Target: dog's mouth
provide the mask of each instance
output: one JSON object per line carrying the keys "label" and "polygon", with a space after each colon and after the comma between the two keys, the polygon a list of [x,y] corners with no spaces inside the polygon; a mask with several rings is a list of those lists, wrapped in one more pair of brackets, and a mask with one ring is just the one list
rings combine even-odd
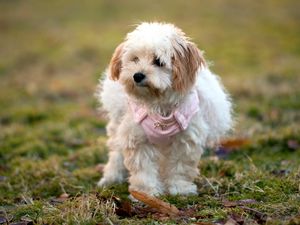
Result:
{"label": "dog's mouth", "polygon": [[144,81],[137,83],[135,83],[136,86],[141,87],[149,87],[149,85],[147,81],[145,79]]}
{"label": "dog's mouth", "polygon": [[145,98],[147,99],[152,96],[157,98],[161,97],[163,93],[162,92],[159,88],[157,88],[152,84],[148,81],[145,80],[145,81],[137,83],[130,81],[125,83],[125,85],[127,93],[128,93],[139,98]]}
{"label": "dog's mouth", "polygon": [[162,92],[159,88],[155,87],[154,85],[149,82],[145,82],[145,83],[139,85],[139,87],[143,88],[147,88],[148,92],[153,96],[157,97],[157,98],[161,97],[163,93]]}
{"label": "dog's mouth", "polygon": [[150,99],[154,97],[157,98],[159,98],[163,96],[163,91],[154,85],[149,79],[145,78],[144,79],[137,82],[132,78],[122,79],[122,76],[120,82],[121,80],[122,85],[124,85],[125,89],[128,94],[137,98],[144,99]]}

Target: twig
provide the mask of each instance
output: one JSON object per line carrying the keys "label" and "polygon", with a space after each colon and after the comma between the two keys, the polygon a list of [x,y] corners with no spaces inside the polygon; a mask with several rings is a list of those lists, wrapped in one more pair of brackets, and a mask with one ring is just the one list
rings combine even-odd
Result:
{"label": "twig", "polygon": [[148,195],[144,193],[131,190],[130,191],[131,195],[135,198],[151,207],[155,208],[161,212],[170,216],[178,216],[180,215],[180,211],[173,205],[169,203],[163,201],[155,197]]}

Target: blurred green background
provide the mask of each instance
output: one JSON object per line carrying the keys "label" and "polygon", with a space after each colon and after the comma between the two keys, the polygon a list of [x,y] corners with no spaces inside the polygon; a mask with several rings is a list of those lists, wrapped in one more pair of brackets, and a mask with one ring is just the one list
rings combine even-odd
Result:
{"label": "blurred green background", "polygon": [[[232,138],[246,138],[250,146],[243,149],[252,158],[255,165],[262,170],[261,177],[248,178],[253,181],[258,179],[267,180],[274,169],[292,171],[290,177],[286,177],[284,189],[292,191],[285,193],[286,198],[275,203],[293,202],[283,206],[291,215],[295,215],[297,206],[293,199],[299,194],[296,183],[300,181],[295,174],[299,174],[300,73],[300,0],[265,0],[259,1],[241,0],[186,1],[174,0],[162,1],[154,0],[150,1],[134,0],[127,1],[105,0],[101,1],[57,0],[50,1],[28,0],[0,0],[0,181],[0,204],[18,220],[23,211],[18,207],[8,208],[22,203],[22,196],[38,202],[40,210],[47,199],[65,192],[75,195],[95,190],[95,183],[101,176],[94,168],[95,164],[106,161],[105,132],[105,121],[102,115],[96,110],[99,105],[94,96],[97,83],[115,48],[135,25],[143,21],[161,21],[173,23],[185,31],[205,54],[206,59],[211,63],[211,70],[220,75],[235,104],[236,130],[231,134]],[[239,162],[245,163],[233,168],[239,171],[250,167],[244,153],[239,153],[238,160],[233,157],[229,167]],[[268,199],[266,204],[271,204],[270,208],[285,212],[277,205],[272,208],[273,200]],[[216,171],[223,170],[222,166],[217,166],[214,173],[203,173],[207,176],[216,176]],[[204,158],[203,170],[210,169]],[[278,194],[275,187],[274,192],[265,193],[266,196]],[[225,187],[228,183],[218,180],[219,184]],[[222,215],[217,213],[212,218]],[[285,159],[288,163],[282,164]]]}
{"label": "blurred green background", "polygon": [[[83,104],[87,104],[94,101],[93,94],[97,80],[108,63],[114,49],[122,40],[127,33],[133,29],[135,24],[144,21],[164,21],[174,23],[185,31],[198,45],[200,49],[205,51],[207,60],[213,63],[212,70],[221,76],[237,103],[237,107],[242,106],[242,110],[249,108],[251,103],[255,109],[249,110],[265,112],[263,108],[267,104],[275,105],[284,108],[299,108],[299,59],[300,50],[299,27],[299,2],[291,0],[285,1],[273,0],[253,1],[161,1],[33,1],[1,1],[0,16],[0,73],[1,79],[0,94],[1,114],[8,116],[24,108],[31,106],[35,108],[50,107],[61,104],[60,99],[72,104],[76,100]],[[251,102],[245,103],[242,98],[246,98]],[[49,97],[54,103],[48,105]],[[79,102],[71,106],[77,107]]]}

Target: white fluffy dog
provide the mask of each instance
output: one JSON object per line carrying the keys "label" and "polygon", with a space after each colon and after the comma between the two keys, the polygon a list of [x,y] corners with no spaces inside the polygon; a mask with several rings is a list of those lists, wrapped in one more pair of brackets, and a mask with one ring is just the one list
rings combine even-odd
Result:
{"label": "white fluffy dog", "polygon": [[104,175],[97,185],[104,186],[117,182],[122,182],[128,177],[130,190],[142,191],[152,195],[156,195],[164,193],[175,194],[197,194],[197,188],[193,181],[199,173],[198,163],[204,148],[209,143],[215,143],[230,129],[232,124],[230,99],[221,84],[219,78],[210,71],[201,53],[198,49],[180,29],[171,24],[159,23],[142,23],[136,27],[116,49],[113,55],[104,80],[100,83],[97,95],[109,117],[107,128],[109,153],[109,160],[104,169]]}

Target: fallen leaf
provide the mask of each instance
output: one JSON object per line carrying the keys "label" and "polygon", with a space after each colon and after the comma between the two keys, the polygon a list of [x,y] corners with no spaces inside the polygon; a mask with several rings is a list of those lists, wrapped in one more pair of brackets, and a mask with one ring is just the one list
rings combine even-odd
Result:
{"label": "fallen leaf", "polygon": [[297,140],[288,140],[287,145],[288,145],[288,149],[289,148],[292,150],[296,150],[300,148],[300,146]]}
{"label": "fallen leaf", "polygon": [[127,217],[131,217],[133,213],[132,214],[132,210],[131,205],[129,201],[124,201],[126,202],[122,202],[122,204],[116,208],[116,213],[118,216]]}
{"label": "fallen leaf", "polygon": [[61,199],[65,199],[69,198],[69,194],[65,193],[63,193],[58,197]]}
{"label": "fallen leaf", "polygon": [[155,197],[148,195],[144,193],[132,190],[129,190],[129,191],[133,197],[144,203],[149,206],[156,209],[160,212],[168,215],[173,217],[177,217],[180,216],[180,211],[173,205],[169,203],[163,201]]}
{"label": "fallen leaf", "polygon": [[96,166],[95,168],[97,172],[103,173],[103,172],[105,165],[106,164],[101,164],[101,163],[97,165]]}
{"label": "fallen leaf", "polygon": [[216,152],[215,150],[217,156],[220,158],[224,158],[231,152],[237,150],[242,147],[247,145],[251,142],[247,139],[243,138],[237,138],[235,139],[228,139],[221,141],[220,145],[217,147]]}
{"label": "fallen leaf", "polygon": [[134,212],[133,213],[132,207],[129,201],[126,200],[122,201],[119,197],[115,196],[112,196],[112,200],[116,203],[116,210],[115,210],[117,215],[123,217],[129,217],[133,216]]}
{"label": "fallen leaf", "polygon": [[228,139],[221,141],[220,145],[225,148],[228,149],[237,149],[248,144],[249,144],[250,141],[248,139],[242,138],[238,138],[234,139]]}

